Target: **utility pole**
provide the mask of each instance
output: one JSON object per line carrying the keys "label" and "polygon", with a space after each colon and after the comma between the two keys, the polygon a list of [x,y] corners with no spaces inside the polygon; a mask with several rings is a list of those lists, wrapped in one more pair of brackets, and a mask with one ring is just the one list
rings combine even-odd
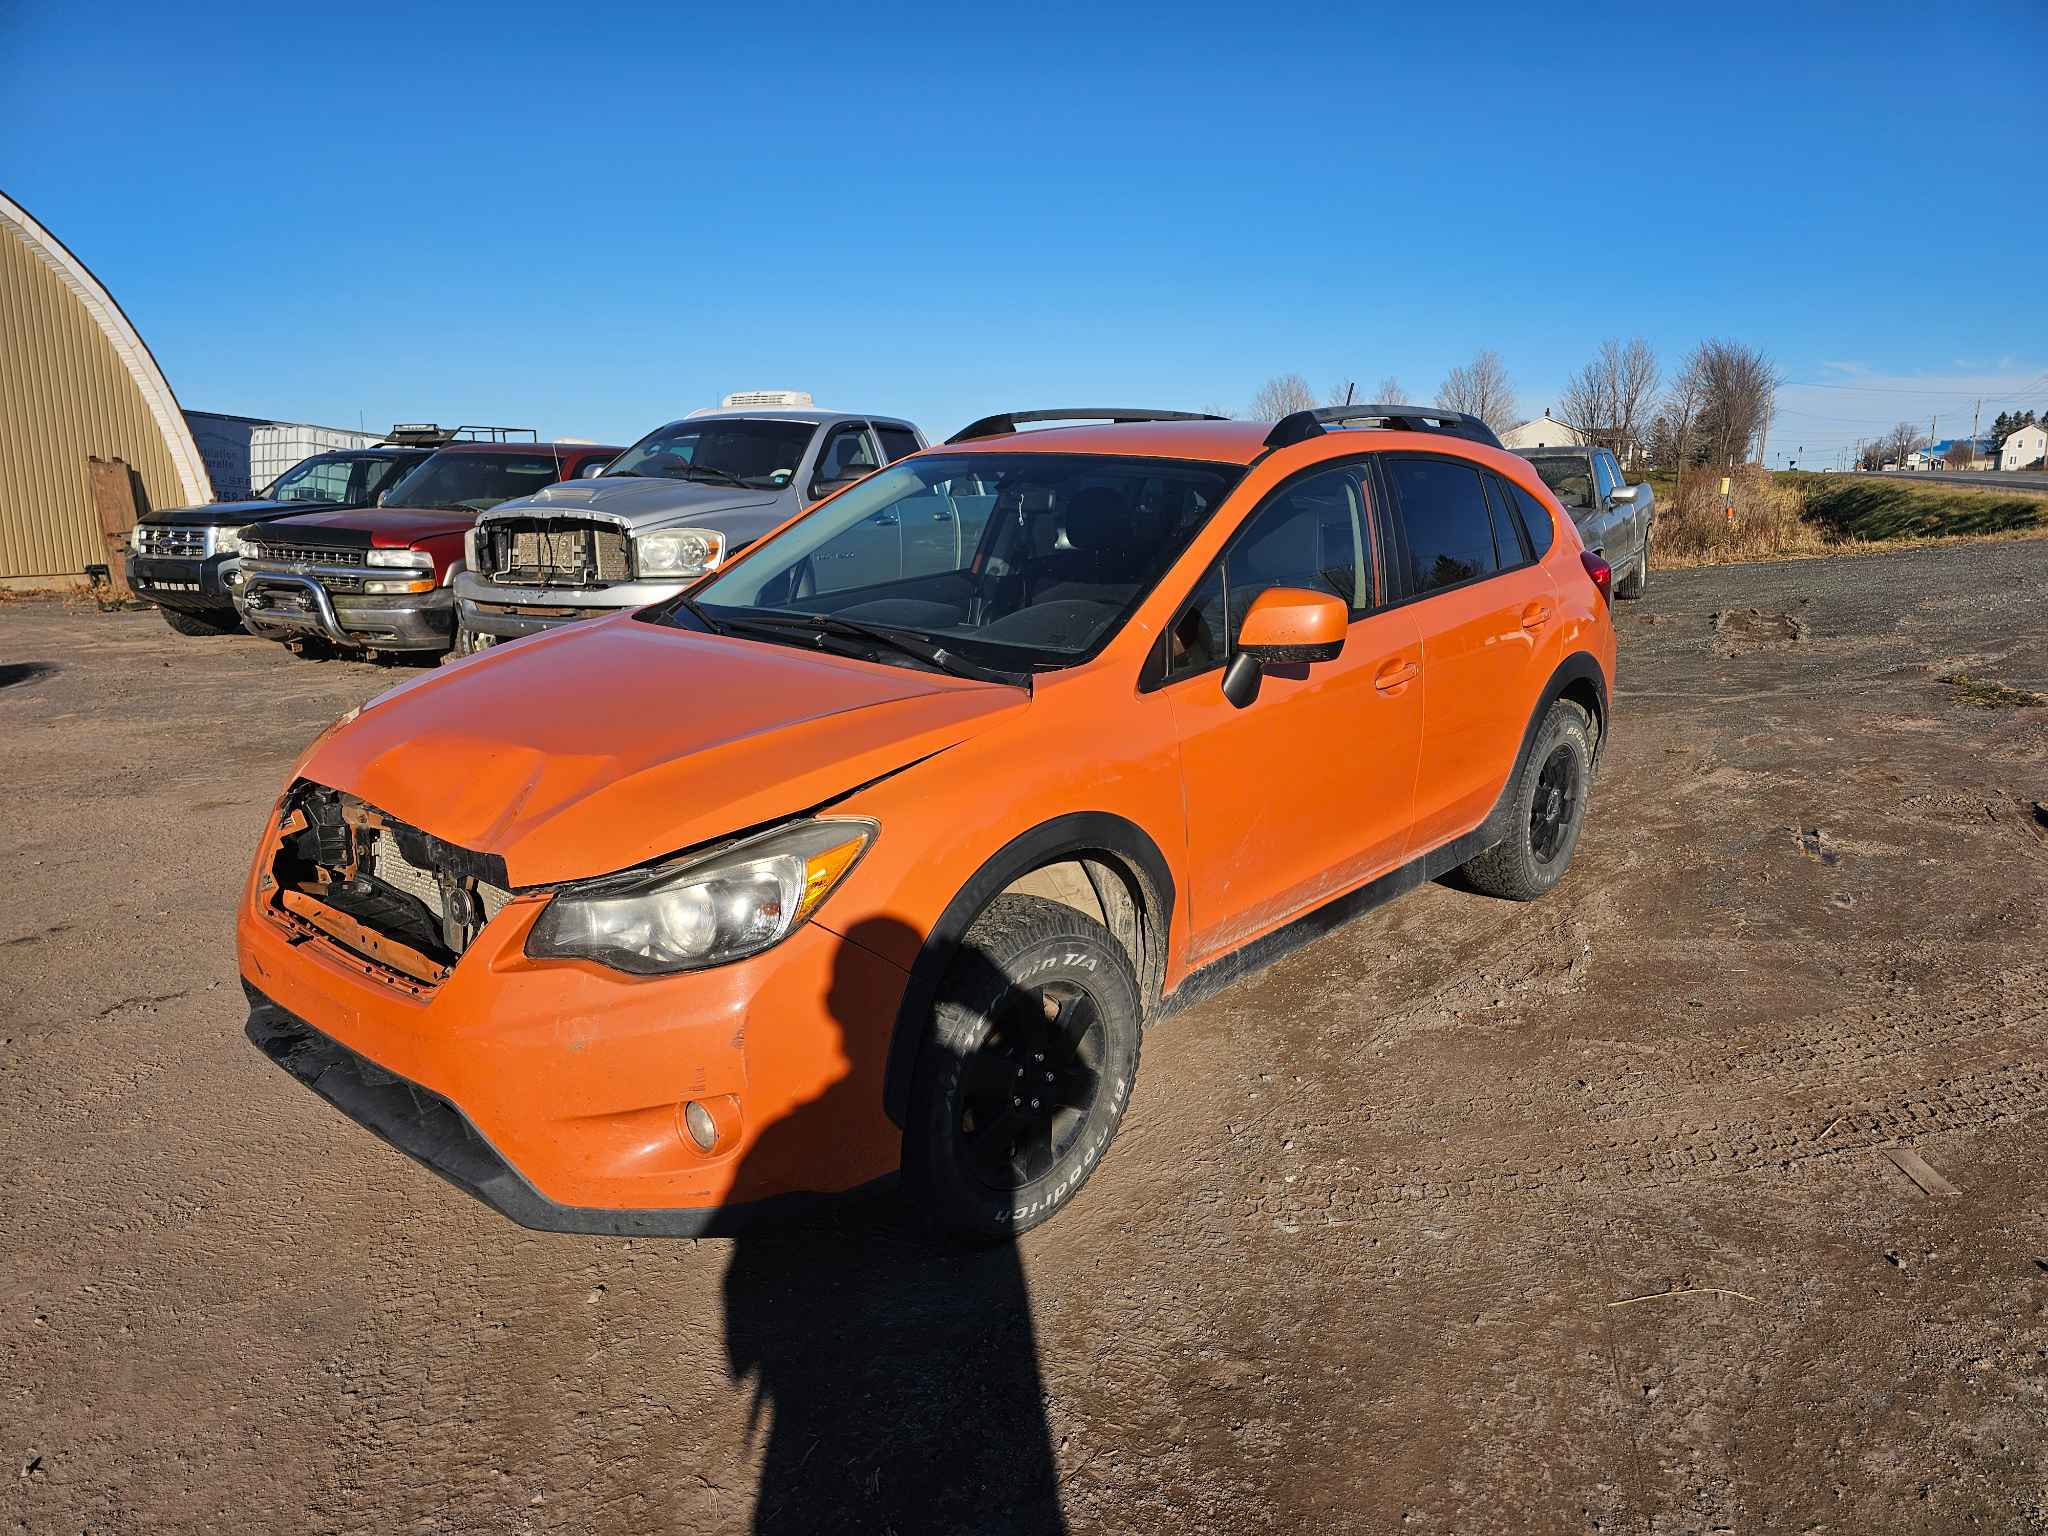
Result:
{"label": "utility pole", "polygon": [[1978,398],[1973,409],[1972,429],[1968,452],[1969,456],[1969,464],[1973,466],[1976,462],[1977,444],[1981,413],[1982,399]]}

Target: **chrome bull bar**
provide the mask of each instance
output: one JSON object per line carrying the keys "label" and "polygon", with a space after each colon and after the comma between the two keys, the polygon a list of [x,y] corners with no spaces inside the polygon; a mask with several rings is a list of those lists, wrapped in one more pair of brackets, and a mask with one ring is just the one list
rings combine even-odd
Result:
{"label": "chrome bull bar", "polygon": [[[249,571],[245,568],[246,586],[237,603],[246,623],[253,629],[281,629],[318,632],[338,645],[346,647],[356,643],[341,626],[328,593],[318,581],[307,576],[265,570]],[[285,586],[299,589],[308,595],[311,612],[269,609],[262,606],[261,593],[265,587]]]}

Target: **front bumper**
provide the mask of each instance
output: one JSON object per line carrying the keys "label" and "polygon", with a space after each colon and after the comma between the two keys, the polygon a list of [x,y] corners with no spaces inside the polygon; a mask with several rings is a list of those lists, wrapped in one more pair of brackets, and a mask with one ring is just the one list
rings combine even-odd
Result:
{"label": "front bumper", "polygon": [[168,608],[211,615],[233,614],[236,607],[231,581],[240,561],[235,555],[214,555],[203,558],[131,554],[124,555],[124,567],[128,585],[138,596]]}
{"label": "front bumper", "polygon": [[668,600],[690,585],[690,581],[636,581],[584,587],[506,585],[492,582],[475,571],[464,570],[452,582],[462,628],[472,633],[506,639],[537,633],[581,620],[648,606]]}
{"label": "front bumper", "polygon": [[[525,1226],[575,1232],[699,1234],[812,1197],[853,1193],[895,1173],[901,1134],[882,1111],[882,1068],[906,973],[813,922],[767,953],[728,967],[664,978],[630,978],[584,962],[530,960],[522,946],[543,901],[518,898],[488,923],[446,980],[431,990],[402,991],[331,940],[290,932],[263,911],[253,882],[237,914],[238,955],[252,1007],[248,1033],[271,1057],[359,1122]],[[683,1105],[704,1103],[719,1127],[712,1150],[703,1152],[684,1130]]]}
{"label": "front bumper", "polygon": [[453,594],[445,586],[420,594],[374,595],[331,593],[316,574],[258,569],[245,563],[234,602],[245,626],[254,633],[276,639],[315,636],[347,648],[433,652],[446,651],[452,642],[454,626]]}

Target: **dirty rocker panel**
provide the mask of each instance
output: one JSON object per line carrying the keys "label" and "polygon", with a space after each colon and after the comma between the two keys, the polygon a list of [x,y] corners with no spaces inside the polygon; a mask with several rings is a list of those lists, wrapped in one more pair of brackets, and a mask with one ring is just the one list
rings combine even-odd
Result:
{"label": "dirty rocker panel", "polygon": [[520,1225],[534,1230],[605,1236],[721,1236],[825,1209],[859,1205],[893,1183],[893,1176],[847,1192],[831,1194],[791,1193],[746,1203],[712,1207],[648,1209],[560,1205],[543,1195],[488,1141],[456,1104],[379,1066],[277,1006],[245,979],[242,984],[251,1009],[244,1034],[271,1060],[341,1112],[395,1148]]}

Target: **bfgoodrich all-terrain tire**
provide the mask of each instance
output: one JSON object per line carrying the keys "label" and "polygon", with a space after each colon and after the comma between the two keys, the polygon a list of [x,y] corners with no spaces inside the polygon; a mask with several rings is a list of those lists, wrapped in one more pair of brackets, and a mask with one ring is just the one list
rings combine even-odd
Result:
{"label": "bfgoodrich all-terrain tire", "polygon": [[193,636],[209,636],[242,633],[243,629],[238,616],[217,618],[162,606],[160,610],[169,628],[182,635]]}
{"label": "bfgoodrich all-terrain tire", "polygon": [[945,983],[917,1066],[904,1143],[903,1187],[916,1215],[945,1231],[975,1241],[996,1241],[1038,1226],[1070,1200],[1106,1153],[1121,1121],[1138,1065],[1142,1020],[1141,992],[1130,958],[1102,924],[1069,907],[1033,896],[1003,895],[991,902],[967,933]]}
{"label": "bfgoodrich all-terrain tire", "polygon": [[1468,862],[1460,872],[1479,893],[1515,900],[1531,900],[1553,887],[1568,867],[1583,825],[1593,757],[1592,725],[1584,709],[1561,699],[1553,702],[1509,791],[1508,832],[1502,842]]}

